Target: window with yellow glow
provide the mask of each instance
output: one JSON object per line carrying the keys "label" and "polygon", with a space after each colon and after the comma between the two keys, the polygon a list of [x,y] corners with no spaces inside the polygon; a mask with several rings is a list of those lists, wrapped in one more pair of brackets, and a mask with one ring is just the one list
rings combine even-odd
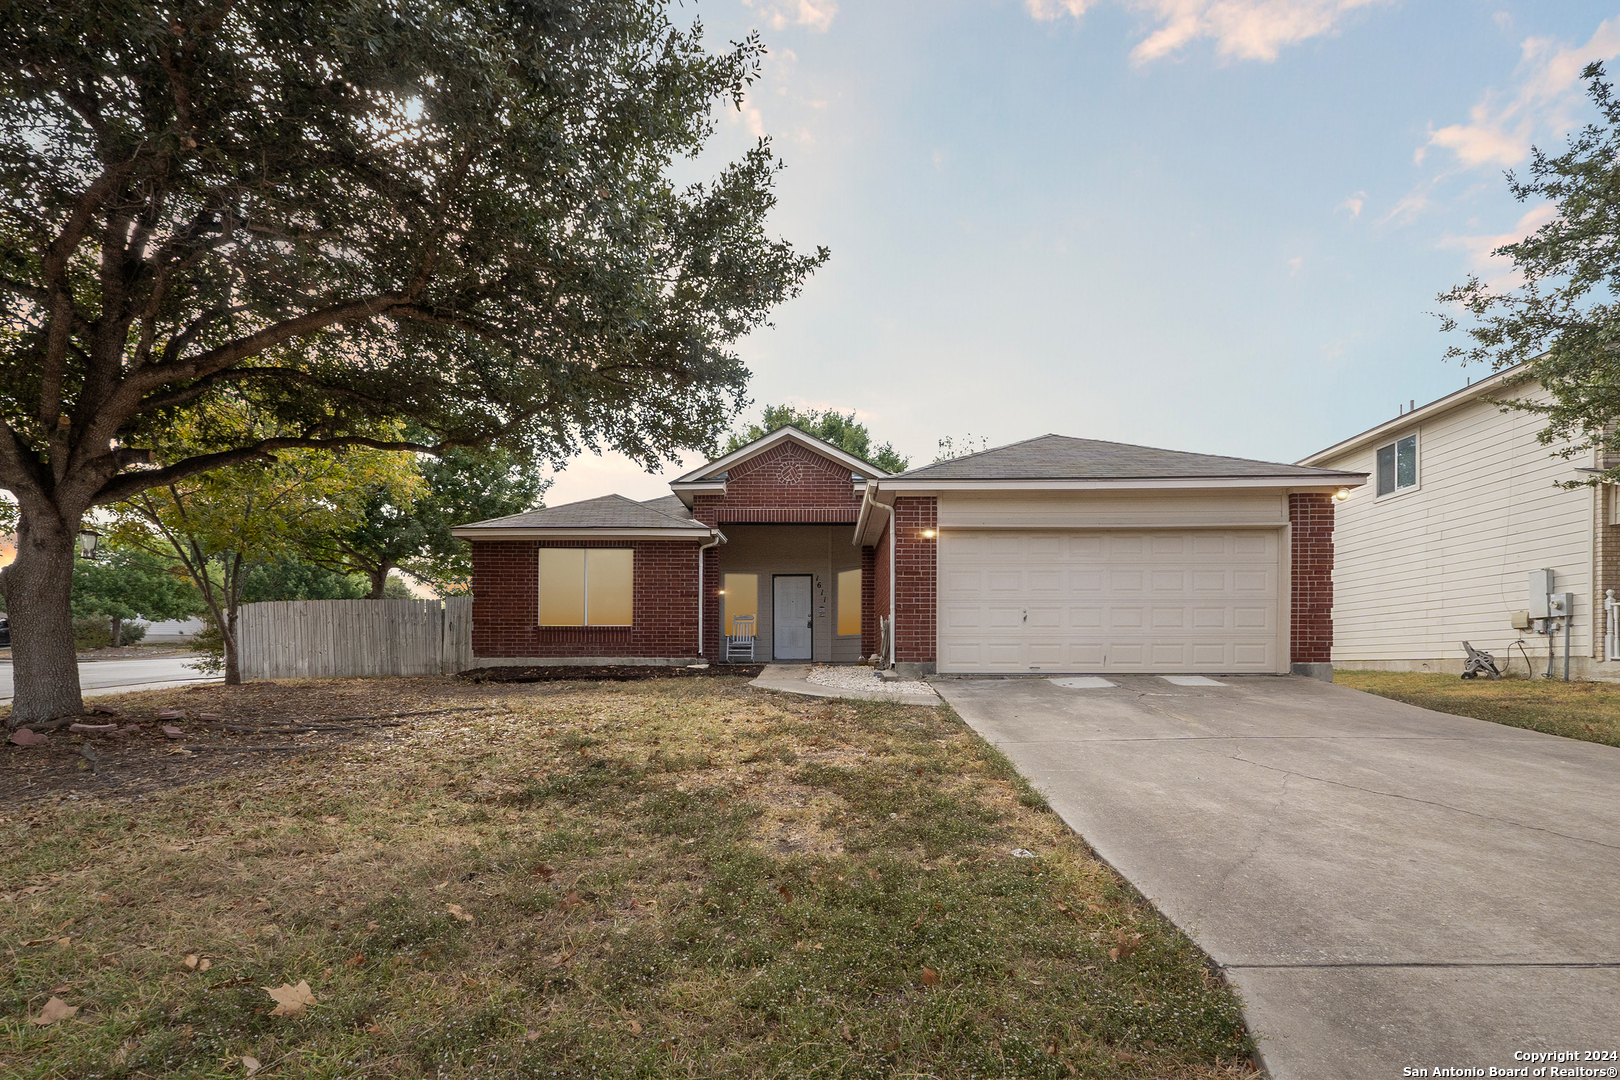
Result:
{"label": "window with yellow glow", "polygon": [[862,629],[861,620],[862,571],[857,569],[840,572],[837,576],[837,633],[841,636],[859,635]]}
{"label": "window with yellow glow", "polygon": [[539,553],[539,624],[547,626],[627,626],[633,622],[633,549],[600,549],[542,548]]}
{"label": "window with yellow glow", "polygon": [[724,604],[723,625],[725,634],[733,634],[737,615],[755,617],[757,634],[758,594],[758,574],[736,574],[728,573],[724,575]]}

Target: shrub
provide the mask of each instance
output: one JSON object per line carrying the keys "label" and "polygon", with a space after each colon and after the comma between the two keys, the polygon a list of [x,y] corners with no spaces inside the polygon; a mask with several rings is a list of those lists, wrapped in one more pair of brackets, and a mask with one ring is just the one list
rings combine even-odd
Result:
{"label": "shrub", "polygon": [[78,618],[73,620],[74,649],[82,651],[109,647],[111,643],[111,621],[108,617],[99,615]]}

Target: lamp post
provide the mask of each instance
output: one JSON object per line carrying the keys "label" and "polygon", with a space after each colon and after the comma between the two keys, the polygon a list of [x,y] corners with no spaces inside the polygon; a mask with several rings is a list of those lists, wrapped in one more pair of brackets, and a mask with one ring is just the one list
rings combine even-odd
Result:
{"label": "lamp post", "polygon": [[85,528],[78,532],[79,549],[81,557],[85,559],[94,559],[97,548],[100,534],[95,529]]}

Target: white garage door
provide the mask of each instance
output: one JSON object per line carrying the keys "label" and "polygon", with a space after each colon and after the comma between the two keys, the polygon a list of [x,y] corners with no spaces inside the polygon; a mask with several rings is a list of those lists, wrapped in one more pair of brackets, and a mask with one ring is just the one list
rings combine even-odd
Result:
{"label": "white garage door", "polygon": [[1279,530],[1030,532],[941,530],[939,548],[939,669],[943,672],[1274,672],[1279,670]]}

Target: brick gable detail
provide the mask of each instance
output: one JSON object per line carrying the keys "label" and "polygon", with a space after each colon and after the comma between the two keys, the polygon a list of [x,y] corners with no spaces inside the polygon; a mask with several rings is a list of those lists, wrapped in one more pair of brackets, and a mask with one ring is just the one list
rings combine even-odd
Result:
{"label": "brick gable detail", "polygon": [[1332,616],[1334,547],[1333,536],[1335,510],[1331,494],[1295,493],[1289,495],[1289,516],[1291,541],[1290,622],[1291,663],[1331,663],[1333,636]]}
{"label": "brick gable detail", "polygon": [[[475,658],[566,657],[689,658],[697,656],[697,543],[690,541],[646,540],[559,540],[513,539],[470,542],[473,565],[473,651]],[[633,548],[633,625],[629,627],[541,627],[538,623],[538,550],[542,548]]]}
{"label": "brick gable detail", "polygon": [[799,523],[814,524],[855,523],[862,500],[854,491],[852,470],[797,444],[786,440],[729,470],[724,494],[701,493],[694,496],[693,514],[699,521],[711,525],[730,523]]}

